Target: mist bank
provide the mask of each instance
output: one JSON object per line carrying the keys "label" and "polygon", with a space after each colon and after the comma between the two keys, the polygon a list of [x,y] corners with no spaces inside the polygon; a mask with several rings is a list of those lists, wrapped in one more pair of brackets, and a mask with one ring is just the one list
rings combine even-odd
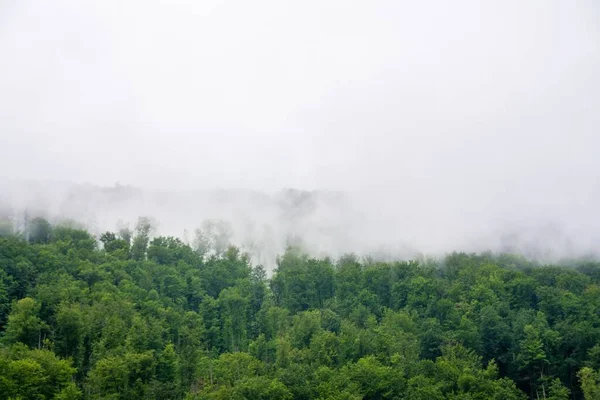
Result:
{"label": "mist bank", "polygon": [[575,202],[563,195],[549,196],[542,191],[523,192],[526,202],[502,193],[491,196],[489,192],[478,195],[473,191],[438,192],[395,189],[374,189],[338,191],[317,190],[311,191],[286,189],[271,193],[249,190],[220,189],[176,191],[144,189],[116,184],[113,188],[78,183],[0,180],[0,213],[3,218],[10,218],[17,229],[25,216],[42,216],[55,223],[65,219],[79,222],[96,235],[126,227],[133,229],[140,216],[150,217],[153,225],[153,234],[175,236],[189,243],[193,242],[197,230],[220,224],[226,231],[227,240],[251,254],[254,262],[272,270],[277,256],[290,244],[298,245],[311,255],[338,257],[347,253],[384,259],[407,259],[423,255],[438,256],[454,251],[477,252],[485,251],[518,253],[544,263],[566,258],[597,257],[600,229],[594,222],[597,212],[596,206],[589,202]]}

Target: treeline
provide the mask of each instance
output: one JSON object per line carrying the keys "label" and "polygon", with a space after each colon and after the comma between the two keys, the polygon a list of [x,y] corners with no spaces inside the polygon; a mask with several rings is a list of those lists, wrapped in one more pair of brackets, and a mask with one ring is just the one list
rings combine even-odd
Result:
{"label": "treeline", "polygon": [[0,236],[0,399],[454,399],[600,399],[600,263],[582,262],[567,266],[542,266],[513,255],[452,253],[440,261],[378,262],[349,255],[338,260],[314,259],[291,247],[279,260],[271,278],[235,247],[215,252],[200,251],[173,237],[151,237],[151,226],[143,219],[134,231],[107,232],[98,238],[74,226],[52,226],[42,218],[33,220],[27,232],[16,234],[5,228]]}

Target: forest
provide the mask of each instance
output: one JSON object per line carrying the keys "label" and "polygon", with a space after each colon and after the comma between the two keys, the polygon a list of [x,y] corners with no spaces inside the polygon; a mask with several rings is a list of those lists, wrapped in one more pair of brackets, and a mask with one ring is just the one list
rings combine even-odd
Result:
{"label": "forest", "polygon": [[387,262],[351,254],[336,259],[312,257],[292,246],[277,259],[277,267],[269,274],[238,247],[205,248],[173,237],[153,236],[147,221],[142,218],[135,229],[107,232],[97,237],[73,224],[51,224],[42,218],[34,218],[25,232],[15,232],[7,225],[0,226],[0,399],[335,399],[339,400],[378,399],[493,399],[600,400],[600,262],[579,259],[549,266],[514,254],[454,252],[443,257]]}

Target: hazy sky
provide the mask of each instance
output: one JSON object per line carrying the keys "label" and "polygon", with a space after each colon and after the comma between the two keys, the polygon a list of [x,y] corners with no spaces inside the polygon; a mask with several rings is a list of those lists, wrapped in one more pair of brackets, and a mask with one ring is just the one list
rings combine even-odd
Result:
{"label": "hazy sky", "polygon": [[153,188],[239,187],[272,190],[283,187],[312,188],[396,188],[414,196],[449,198],[475,195],[486,201],[495,198],[518,202],[536,193],[543,197],[563,196],[568,206],[591,202],[598,193],[600,171],[600,6],[595,0],[567,1],[298,1],[266,0],[246,1],[0,0],[0,176],[11,178],[59,179],[112,185],[115,181]]}

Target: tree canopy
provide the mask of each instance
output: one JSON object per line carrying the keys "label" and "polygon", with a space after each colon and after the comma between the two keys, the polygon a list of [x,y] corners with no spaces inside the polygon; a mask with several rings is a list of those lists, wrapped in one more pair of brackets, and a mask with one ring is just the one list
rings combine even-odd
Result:
{"label": "tree canopy", "polygon": [[226,226],[209,226],[216,234],[199,234],[193,247],[174,237],[154,237],[149,219],[140,219],[135,231],[106,232],[97,238],[78,227],[53,226],[41,218],[30,220],[28,232],[10,233],[7,227],[0,236],[0,399],[476,399],[598,399],[600,395],[600,263],[588,261],[566,265],[538,265],[515,255],[453,253],[438,261],[424,260],[381,262],[349,255],[336,260],[313,258],[294,247],[283,253],[270,277],[237,248],[228,246]]}

